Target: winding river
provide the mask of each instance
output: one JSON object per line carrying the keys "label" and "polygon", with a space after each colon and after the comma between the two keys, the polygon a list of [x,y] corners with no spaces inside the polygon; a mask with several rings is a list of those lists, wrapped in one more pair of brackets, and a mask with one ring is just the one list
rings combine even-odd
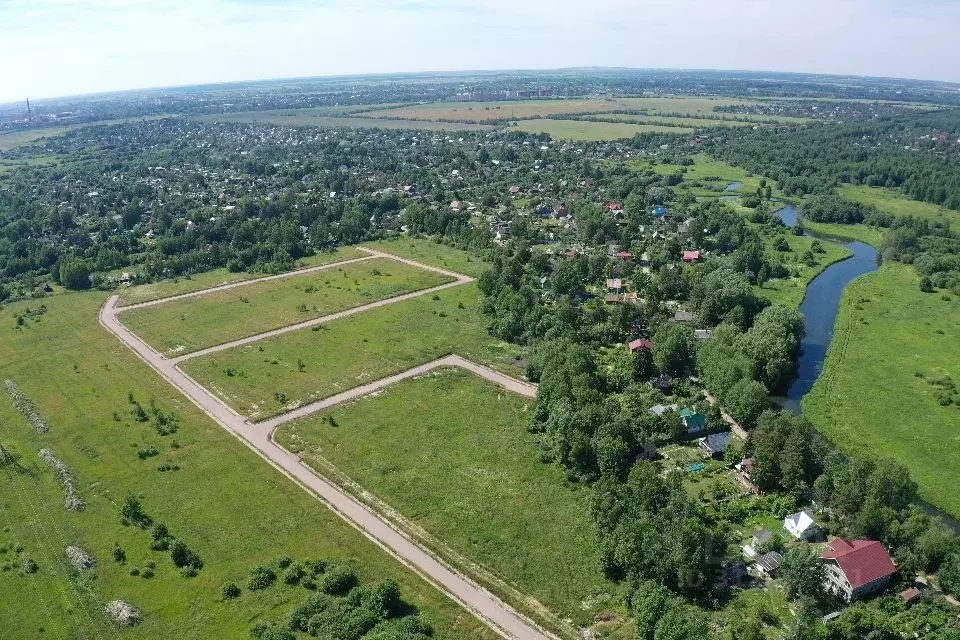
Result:
{"label": "winding river", "polygon": [[[827,352],[834,335],[835,324],[842,295],[849,283],[861,276],[878,270],[878,251],[870,245],[860,242],[852,242],[844,245],[854,253],[851,257],[829,266],[809,283],[800,310],[805,319],[806,334],[801,343],[801,353],[798,363],[798,375],[789,388],[782,405],[795,413],[801,413],[800,401],[811,389],[822,371]],[[800,214],[794,205],[788,205],[777,213],[788,227],[796,227]]]}

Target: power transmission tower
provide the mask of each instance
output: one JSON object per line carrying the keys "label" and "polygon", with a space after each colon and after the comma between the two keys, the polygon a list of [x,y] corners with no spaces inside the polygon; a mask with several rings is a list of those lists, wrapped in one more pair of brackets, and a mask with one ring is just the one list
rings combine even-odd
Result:
{"label": "power transmission tower", "polygon": [[32,124],[32,113],[29,98],[26,99],[26,104],[28,115],[28,124]]}

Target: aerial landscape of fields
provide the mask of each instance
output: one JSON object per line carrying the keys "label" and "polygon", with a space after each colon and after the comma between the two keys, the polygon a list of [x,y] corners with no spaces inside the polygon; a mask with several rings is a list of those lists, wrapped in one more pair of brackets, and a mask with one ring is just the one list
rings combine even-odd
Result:
{"label": "aerial landscape of fields", "polygon": [[[0,3],[0,49],[12,59],[0,92],[0,639],[479,640],[956,640],[960,635],[960,453],[960,78],[940,47],[960,25],[960,10],[923,0],[909,10],[863,4],[785,9],[737,0],[688,10],[602,4],[577,13],[480,3],[197,3]],[[805,46],[770,46],[783,28]]]}

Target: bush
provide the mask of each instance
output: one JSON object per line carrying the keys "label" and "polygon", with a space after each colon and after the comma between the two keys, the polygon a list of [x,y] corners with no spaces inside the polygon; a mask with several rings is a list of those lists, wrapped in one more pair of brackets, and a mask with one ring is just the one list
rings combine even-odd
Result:
{"label": "bush", "polygon": [[32,574],[37,572],[39,568],[38,564],[31,558],[27,558],[23,563],[23,567],[24,571],[28,574]]}
{"label": "bush", "polygon": [[293,561],[289,556],[285,556],[280,559],[278,564],[281,569],[285,569],[291,565]]}
{"label": "bush", "polygon": [[292,585],[298,584],[306,575],[306,571],[304,567],[301,563],[296,563],[289,566],[285,571],[283,575],[283,580],[285,584]]}
{"label": "bush", "polygon": [[323,594],[313,594],[305,601],[299,605],[291,612],[288,623],[289,628],[296,631],[306,632],[311,618],[333,606],[335,600],[330,596]]}
{"label": "bush", "polygon": [[228,582],[223,585],[221,589],[221,595],[225,600],[234,599],[241,595],[241,589],[236,583],[232,582]]}
{"label": "bush", "polygon": [[202,561],[197,554],[190,549],[183,540],[177,539],[170,545],[170,554],[172,560],[176,567],[183,568],[189,567],[195,570],[201,569],[203,565]]}
{"label": "bush", "polygon": [[276,574],[270,567],[258,566],[251,569],[248,577],[247,588],[250,590],[261,590],[266,588],[273,584],[276,579]]}
{"label": "bush", "polygon": [[112,552],[113,557],[116,562],[121,563],[126,562],[126,554],[124,550],[120,546],[115,544],[115,546]]}
{"label": "bush", "polygon": [[262,621],[255,624],[250,631],[250,636],[255,640],[296,640],[296,636],[288,630],[269,622]]}
{"label": "bush", "polygon": [[350,592],[358,583],[358,579],[354,570],[347,566],[341,565],[335,567],[324,574],[320,582],[320,590],[327,594],[336,595],[344,595]]}

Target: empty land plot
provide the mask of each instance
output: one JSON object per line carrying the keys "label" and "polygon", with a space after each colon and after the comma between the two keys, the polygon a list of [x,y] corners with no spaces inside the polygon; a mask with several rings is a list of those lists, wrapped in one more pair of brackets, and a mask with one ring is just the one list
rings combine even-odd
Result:
{"label": "empty land plot", "polygon": [[[764,237],[765,248],[770,258],[782,261],[791,273],[791,277],[771,279],[756,287],[758,293],[772,302],[793,308],[799,308],[805,295],[807,285],[828,266],[852,255],[852,251],[839,243],[819,241],[810,236],[797,236],[788,232],[775,236]],[[815,265],[808,266],[803,257],[806,252],[811,250],[815,241],[821,247],[822,253],[814,253]],[[787,242],[790,251],[780,251],[775,248],[776,242],[781,239]]]}
{"label": "empty land plot", "polygon": [[561,467],[541,463],[534,436],[525,428],[529,400],[511,394],[494,384],[459,369],[444,369],[281,427],[276,437],[283,446],[303,452],[305,460],[324,474],[323,462],[310,454],[314,452],[459,554],[491,571],[556,612],[588,623],[596,612],[580,605],[588,597],[613,588],[601,575],[594,526],[589,517],[588,492],[568,485]]}
{"label": "empty land plot", "polygon": [[545,133],[556,139],[562,139],[576,141],[601,141],[628,138],[641,133],[665,133],[684,134],[691,133],[693,128],[637,124],[616,122],[601,122],[581,120],[531,119],[515,122],[511,125],[511,129],[535,133]]}
{"label": "empty land plot", "polygon": [[482,273],[490,268],[490,264],[482,261],[467,252],[441,244],[427,238],[414,238],[402,236],[394,238],[365,243],[363,246],[367,247],[440,268],[475,277],[479,277]]}
{"label": "empty land plot", "polygon": [[[119,306],[131,305],[202,290],[230,283],[260,278],[270,274],[243,272],[232,272],[222,268],[205,272],[152,283],[128,287],[121,292]],[[297,260],[297,270],[359,257],[366,255],[352,247],[345,247],[332,252],[324,252]]]}
{"label": "empty land plot", "polygon": [[432,131],[446,130],[453,131],[477,131],[492,130],[492,126],[468,123],[449,123],[395,119],[357,114],[353,116],[332,114],[326,111],[317,111],[313,109],[243,112],[202,116],[203,121],[214,122],[228,122],[277,125],[295,127],[309,126],[314,127],[336,128],[340,127],[423,130]]}
{"label": "empty land plot", "polygon": [[911,266],[885,263],[878,271],[852,282],[843,295],[836,325],[836,334],[829,349],[822,374],[803,402],[804,412],[819,430],[845,451],[895,459],[903,463],[919,485],[923,498],[955,517],[960,516],[960,497],[955,488],[960,469],[960,398],[956,385],[960,380],[960,301],[955,296],[921,292],[918,275]]}
{"label": "empty land plot", "polygon": [[157,350],[167,354],[181,354],[305,321],[386,298],[451,282],[452,278],[382,257],[332,268],[326,270],[274,280],[132,310],[121,314],[121,321]]}
{"label": "empty land plot", "polygon": [[[37,574],[0,570],[0,635],[4,638],[162,639],[249,638],[249,629],[257,619],[285,621],[289,612],[312,593],[302,586],[288,586],[279,579],[268,590],[244,590],[240,598],[224,601],[220,587],[229,580],[245,587],[249,570],[261,564],[277,569],[279,559],[354,561],[364,585],[388,578],[397,579],[404,597],[435,626],[437,640],[492,640],[499,637],[449,598],[393,558],[220,427],[97,323],[97,314],[107,295],[99,291],[53,296],[44,301],[49,310],[40,321],[18,329],[13,322],[0,323],[0,380],[14,378],[51,424],[50,432],[39,436],[5,397],[0,398],[0,440],[26,470],[8,466],[0,468],[0,542],[7,550],[1,562],[19,564],[28,555],[40,565]],[[152,551],[149,531],[121,524],[120,505],[130,493],[139,496],[146,512],[201,556],[205,565],[196,578],[185,578],[171,561],[169,551]],[[87,506],[83,512],[67,512],[55,474],[36,455],[43,446],[52,449],[73,473]],[[176,434],[160,436],[153,420],[141,423],[133,416],[128,395],[178,417]],[[104,603],[120,598],[143,610],[143,624],[120,633],[102,612]],[[93,570],[73,571],[63,553],[66,545],[79,545],[97,560]],[[19,313],[36,301],[7,304],[6,312]],[[125,563],[111,558],[115,543],[126,551]],[[143,447],[155,447],[157,455],[144,460],[137,455]],[[23,544],[24,552],[15,555],[14,543]],[[155,562],[152,579],[143,574]]]}
{"label": "empty land plot", "polygon": [[486,330],[487,320],[479,311],[480,293],[475,284],[466,284],[428,296],[408,300],[308,329],[296,331],[183,362],[180,366],[189,375],[241,414],[255,420],[262,420],[285,412],[295,407],[392,375],[452,353],[518,377],[521,373],[519,348],[491,337]]}
{"label": "empty land plot", "polygon": [[960,212],[948,209],[944,207],[929,203],[911,199],[901,192],[892,189],[859,185],[842,185],[837,188],[841,195],[849,199],[868,205],[874,206],[881,211],[896,217],[913,217],[936,222],[943,222],[955,227],[960,223]]}

